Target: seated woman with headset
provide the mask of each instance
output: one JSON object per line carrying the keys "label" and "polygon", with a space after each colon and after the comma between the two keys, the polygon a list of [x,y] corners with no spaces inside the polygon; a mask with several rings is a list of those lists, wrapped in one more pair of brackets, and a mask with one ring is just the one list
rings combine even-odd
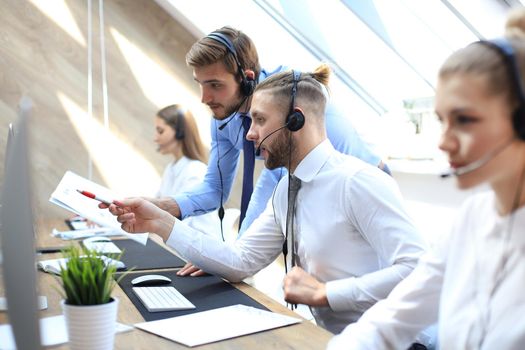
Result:
{"label": "seated woman with headset", "polygon": [[[155,120],[155,142],[158,146],[157,151],[165,155],[171,155],[174,159],[165,168],[159,189],[156,195],[157,198],[168,197],[190,190],[193,186],[202,182],[207,170],[207,151],[200,137],[195,120],[191,112],[185,109],[181,105],[175,104],[166,107],[158,111]],[[215,235],[220,238],[220,223],[216,210],[206,214],[187,218],[185,222],[192,227],[208,234]]]}

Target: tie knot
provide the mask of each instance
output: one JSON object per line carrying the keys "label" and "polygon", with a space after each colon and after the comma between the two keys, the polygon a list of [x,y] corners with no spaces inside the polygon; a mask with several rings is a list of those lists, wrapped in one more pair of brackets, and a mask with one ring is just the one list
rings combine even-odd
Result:
{"label": "tie knot", "polygon": [[301,180],[297,177],[293,175],[290,175],[289,182],[290,191],[295,192],[296,192],[300,189],[301,185]]}

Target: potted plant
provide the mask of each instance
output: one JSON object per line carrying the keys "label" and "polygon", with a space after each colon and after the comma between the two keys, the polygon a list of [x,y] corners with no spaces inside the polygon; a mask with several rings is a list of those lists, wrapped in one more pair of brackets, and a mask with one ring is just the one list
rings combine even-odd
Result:
{"label": "potted plant", "polygon": [[[112,298],[111,293],[116,283],[114,276],[117,268],[115,264],[110,263],[111,259],[95,251],[82,247],[72,246],[63,251],[63,256],[66,260],[65,264],[61,265],[60,272],[60,278],[63,289],[61,293],[64,298],[61,303],[65,317],[71,349],[113,349],[118,306],[118,299]],[[115,259],[119,259],[121,255],[116,255]]]}

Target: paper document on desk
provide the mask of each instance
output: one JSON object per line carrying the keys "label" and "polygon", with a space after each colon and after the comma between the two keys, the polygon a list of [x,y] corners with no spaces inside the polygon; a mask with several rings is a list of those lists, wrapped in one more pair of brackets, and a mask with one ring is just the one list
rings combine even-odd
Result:
{"label": "paper document on desk", "polygon": [[[67,258],[59,258],[53,259],[41,260],[37,262],[37,267],[45,272],[51,273],[53,274],[60,275],[61,268],[65,268],[67,263]],[[106,266],[111,265],[115,266],[117,270],[121,270],[126,268],[125,264],[121,261],[110,258],[102,254],[100,257],[102,259]]]}
{"label": "paper document on desk", "polygon": [[[56,316],[41,318],[40,320],[41,346],[53,346],[69,342],[68,341],[68,336],[64,315],[60,315]],[[0,350],[15,350],[16,348],[12,332],[11,325],[5,324],[0,326]],[[134,328],[117,322],[116,326],[115,333],[127,332]]]}
{"label": "paper document on desk", "polygon": [[95,227],[97,228],[92,228],[77,230],[59,231],[55,228],[52,229],[51,236],[59,238],[63,240],[69,240],[82,239],[92,237],[120,236],[122,234],[115,229],[108,227]]}
{"label": "paper document on desk", "polygon": [[138,234],[130,234],[124,231],[120,228],[121,224],[117,220],[108,210],[98,208],[99,201],[87,197],[79,193],[77,190],[89,191],[105,198],[111,198],[115,199],[118,197],[108,189],[76,174],[70,171],[67,171],[51,196],[49,201],[63,208],[94,222],[101,226],[113,228],[123,235],[144,245],[146,244],[148,237],[148,233]]}
{"label": "paper document on desk", "polygon": [[191,347],[258,332],[281,327],[301,322],[301,319],[291,317],[239,304],[187,315],[160,320],[135,324],[135,327],[160,336]]}

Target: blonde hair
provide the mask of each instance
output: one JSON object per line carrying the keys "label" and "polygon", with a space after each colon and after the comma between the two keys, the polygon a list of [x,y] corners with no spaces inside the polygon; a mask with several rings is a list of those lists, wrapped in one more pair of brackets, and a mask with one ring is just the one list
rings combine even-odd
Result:
{"label": "blonde hair", "polygon": [[[314,115],[319,116],[324,120],[324,115],[327,99],[323,90],[323,85],[328,92],[328,86],[331,70],[327,64],[323,63],[312,72],[302,72],[297,83],[297,91],[295,101],[295,105],[304,106],[312,111]],[[291,70],[272,75],[257,85],[255,92],[270,90],[275,99],[275,103],[279,105],[284,110],[290,108],[291,98],[291,93],[294,82],[294,77]]]}
{"label": "blonde hair", "polygon": [[156,116],[163,120],[174,130],[176,135],[178,134],[183,137],[179,140],[182,144],[182,149],[183,155],[190,159],[198,160],[207,164],[207,151],[202,141],[194,118],[191,112],[178,104],[174,104],[166,107],[158,111]]}
{"label": "blonde hair", "polygon": [[[467,73],[485,77],[487,82],[486,87],[486,92],[491,95],[506,95],[508,99],[508,103],[516,107],[519,101],[512,77],[515,74],[508,65],[501,53],[490,46],[479,42],[475,42],[462,49],[455,52],[444,62],[439,71],[439,77],[443,78],[449,75],[459,73]],[[519,76],[515,78],[521,81],[522,86],[525,86],[525,11],[521,11],[518,17],[518,12],[514,12],[509,18],[506,24],[506,39],[514,50]]]}

